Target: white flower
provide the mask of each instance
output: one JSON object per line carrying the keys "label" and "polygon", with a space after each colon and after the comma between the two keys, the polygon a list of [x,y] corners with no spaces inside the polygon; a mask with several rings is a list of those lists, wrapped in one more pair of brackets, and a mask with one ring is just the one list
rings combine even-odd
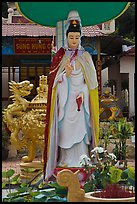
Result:
{"label": "white flower", "polygon": [[90,164],[90,158],[86,155],[84,154],[80,156],[80,162],[79,162],[81,166],[82,164],[82,166]]}
{"label": "white flower", "polygon": [[93,154],[92,153],[91,158],[95,158],[95,155]]}
{"label": "white flower", "polygon": [[120,161],[116,161],[118,162],[115,164],[115,167],[119,168],[123,168],[124,167],[124,163],[120,163]]}
{"label": "white flower", "polygon": [[94,179],[95,179],[95,175],[93,174],[90,176]]}
{"label": "white flower", "polygon": [[80,161],[88,157],[86,156],[88,155],[83,154],[80,156]]}
{"label": "white flower", "polygon": [[91,151],[92,153],[97,152],[98,148],[99,147],[96,147],[92,150]]}
{"label": "white flower", "polygon": [[91,153],[95,152],[98,153],[103,153],[104,152],[104,148],[100,147],[95,147],[92,151],[91,149]]}
{"label": "white flower", "polygon": [[112,159],[112,160],[116,160],[118,158],[112,153],[108,153],[108,157]]}
{"label": "white flower", "polygon": [[98,149],[98,153],[103,153],[104,152],[104,148],[100,147]]}

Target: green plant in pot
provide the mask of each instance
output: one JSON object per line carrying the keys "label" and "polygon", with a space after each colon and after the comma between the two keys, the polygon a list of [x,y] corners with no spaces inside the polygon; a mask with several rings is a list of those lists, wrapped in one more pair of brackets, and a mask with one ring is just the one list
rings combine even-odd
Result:
{"label": "green plant in pot", "polygon": [[[79,183],[78,176],[69,170],[68,169],[64,169],[58,173],[57,177],[57,181],[61,186],[69,188],[68,189],[68,191],[67,198],[69,202],[121,202],[135,202],[135,191],[134,187],[135,177],[135,171],[133,167],[129,166],[125,169],[124,170],[116,167],[116,157],[113,153],[109,153],[101,147],[95,147],[91,152],[90,158],[85,155],[81,155],[80,158],[80,165],[85,168],[85,172],[90,173],[90,175],[85,182],[83,189],[80,187]],[[90,172],[91,168],[93,170],[94,168],[94,171]]]}
{"label": "green plant in pot", "polygon": [[114,142],[115,146],[112,151],[116,156],[117,158],[117,160],[122,160],[126,161],[127,146],[126,142],[128,138],[129,140],[133,134],[133,131],[134,129],[132,124],[127,122],[126,119],[127,118],[122,118],[117,122],[112,121],[111,123],[111,127],[113,134],[114,139],[117,139]]}
{"label": "green plant in pot", "polygon": [[111,142],[112,137],[113,139],[112,132],[110,126],[108,122],[104,122],[102,126],[100,126],[99,136],[100,142],[100,146],[104,147],[104,149],[107,149],[108,146]]}
{"label": "green plant in pot", "polygon": [[92,196],[96,196],[100,198],[115,199],[121,199],[123,198],[130,199],[128,198],[133,199],[135,196],[135,172],[133,168],[129,166],[127,169],[123,170],[120,169],[115,167],[116,166],[111,166],[109,169],[109,181],[107,185],[99,192],[96,192],[92,194]]}
{"label": "green plant in pot", "polygon": [[105,151],[103,147],[95,147],[91,152],[91,158],[89,158],[85,155],[86,156],[82,155],[80,159],[80,165],[85,168],[85,172],[86,170],[88,174],[90,171],[90,169],[94,169],[93,173],[91,175],[85,183],[84,188],[85,192],[88,192],[93,191],[97,189],[103,189],[110,181],[110,174],[109,170],[111,166],[115,165],[116,161],[116,156],[112,153],[108,153],[106,149]]}
{"label": "green plant in pot", "polygon": [[[130,186],[134,187],[135,177],[135,173],[134,168],[129,166],[128,168],[124,169],[125,170],[116,167],[116,157],[113,153],[109,153],[101,147],[95,147],[91,152],[91,158],[88,158],[86,155],[84,159],[84,156],[80,157],[85,161],[80,161],[80,163],[84,168],[85,166],[85,171],[90,171],[90,168],[94,168],[94,170],[91,175],[85,183],[84,188],[85,192],[88,193],[86,192],[107,191],[110,197],[111,196],[117,196],[113,194],[113,190],[111,193],[109,190],[115,188],[113,187],[117,188],[117,190],[122,188],[122,186],[126,186],[126,187]],[[125,192],[126,195],[125,189],[123,189],[119,191],[121,192]],[[86,165],[85,163],[86,160]]]}

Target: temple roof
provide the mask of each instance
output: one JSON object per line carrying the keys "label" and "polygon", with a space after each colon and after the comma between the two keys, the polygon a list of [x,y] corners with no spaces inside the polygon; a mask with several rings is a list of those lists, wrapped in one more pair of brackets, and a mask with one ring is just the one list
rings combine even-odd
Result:
{"label": "temple roof", "polygon": [[[2,36],[31,36],[35,37],[42,36],[51,36],[56,35],[56,28],[43,26],[35,24],[30,23],[24,24],[26,23],[18,24],[14,23],[10,24],[4,23],[6,24],[2,24]],[[83,27],[83,36],[92,37],[98,36],[102,36],[104,35],[98,26],[96,25],[97,26],[93,26]]]}

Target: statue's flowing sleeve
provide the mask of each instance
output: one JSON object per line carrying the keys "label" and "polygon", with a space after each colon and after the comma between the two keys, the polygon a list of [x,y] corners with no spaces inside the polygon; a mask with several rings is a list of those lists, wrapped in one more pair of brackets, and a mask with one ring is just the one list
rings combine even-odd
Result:
{"label": "statue's flowing sleeve", "polygon": [[91,123],[93,128],[92,129],[92,143],[93,147],[94,147],[98,145],[99,135],[99,104],[98,87],[97,75],[96,71],[92,58],[88,52],[84,52],[81,56],[79,60],[82,66],[85,80],[87,85],[88,85],[90,98],[90,105],[91,119]]}
{"label": "statue's flowing sleeve", "polygon": [[44,176],[45,174],[46,167],[47,161],[48,147],[49,141],[48,143],[49,139],[49,123],[50,119],[51,105],[52,89],[55,77],[59,68],[60,63],[65,53],[64,49],[62,48],[60,48],[54,56],[52,60],[52,61],[50,69],[49,77],[48,90],[47,102],[46,115],[45,127],[44,138],[44,153],[43,151],[44,157]]}

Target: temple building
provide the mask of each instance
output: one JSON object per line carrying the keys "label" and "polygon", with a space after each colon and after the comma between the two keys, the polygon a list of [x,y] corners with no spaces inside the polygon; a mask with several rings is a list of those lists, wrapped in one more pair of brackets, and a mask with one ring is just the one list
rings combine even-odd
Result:
{"label": "temple building", "polygon": [[[59,26],[63,26],[63,22],[58,22],[57,28],[54,28],[42,26],[29,21],[19,14],[15,6],[14,2],[8,2],[8,18],[2,18],[2,106],[7,106],[11,101],[9,97],[10,95],[8,84],[8,82],[12,80],[18,82],[28,79],[36,88],[38,85],[40,75],[49,75],[49,68],[51,64],[52,54],[53,48],[59,49],[63,45],[64,39],[64,33],[60,33]],[[113,35],[115,28],[115,21],[110,22],[94,26],[83,27],[82,46],[91,54],[97,70],[100,96],[106,88],[106,87],[110,89],[111,93],[118,97],[121,102],[121,108],[124,110],[128,117],[135,115],[135,46],[134,44],[125,40],[120,36]],[[36,95],[36,89],[34,88],[27,99],[30,100]]]}

